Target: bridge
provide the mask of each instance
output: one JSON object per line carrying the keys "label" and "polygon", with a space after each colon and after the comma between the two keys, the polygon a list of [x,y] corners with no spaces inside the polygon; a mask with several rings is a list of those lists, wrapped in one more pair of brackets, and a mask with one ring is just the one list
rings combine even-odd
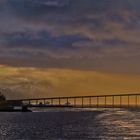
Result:
{"label": "bridge", "polygon": [[140,93],[136,93],[134,94],[121,94],[107,95],[103,95],[85,96],[77,96],[65,97],[61,97],[43,98],[35,98],[27,99],[13,100],[15,101],[19,101],[23,103],[23,105],[24,105],[31,108],[34,107],[65,107],[82,108],[118,108],[136,108],[140,107]]}

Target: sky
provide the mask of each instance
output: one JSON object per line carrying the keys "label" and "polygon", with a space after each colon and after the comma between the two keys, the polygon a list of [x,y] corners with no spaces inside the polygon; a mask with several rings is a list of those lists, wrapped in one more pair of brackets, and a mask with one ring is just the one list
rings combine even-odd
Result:
{"label": "sky", "polygon": [[[0,80],[1,88],[8,89],[6,93],[8,97],[18,98],[48,96],[62,96],[96,94],[102,93],[129,92],[140,92],[139,88],[140,80],[137,79],[140,75],[140,67],[139,63],[140,57],[140,7],[140,0],[1,0],[0,3]],[[105,87],[103,86],[106,81],[107,80],[110,86]],[[112,78],[106,79],[107,75]],[[65,84],[61,84],[63,79]],[[53,80],[48,79],[52,76]],[[127,79],[128,82],[124,81]]]}

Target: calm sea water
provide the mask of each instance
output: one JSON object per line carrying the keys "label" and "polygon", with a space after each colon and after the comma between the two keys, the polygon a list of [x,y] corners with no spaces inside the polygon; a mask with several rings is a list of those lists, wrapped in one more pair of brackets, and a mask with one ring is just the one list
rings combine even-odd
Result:
{"label": "calm sea water", "polygon": [[69,111],[67,110],[58,110],[54,109],[56,110],[51,110],[39,112],[38,111],[34,112],[20,113],[0,113],[0,140],[56,140],[90,140],[94,139],[105,140],[140,140],[140,112],[132,111],[98,111],[94,111],[89,109],[81,110],[76,110],[74,109]]}

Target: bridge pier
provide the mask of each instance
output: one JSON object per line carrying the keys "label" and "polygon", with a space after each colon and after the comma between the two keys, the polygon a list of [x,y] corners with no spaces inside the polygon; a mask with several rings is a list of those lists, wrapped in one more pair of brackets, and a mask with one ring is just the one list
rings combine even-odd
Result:
{"label": "bridge pier", "polygon": [[36,100],[36,105],[38,105],[38,100]]}
{"label": "bridge pier", "polygon": [[120,109],[122,105],[122,96],[120,96]]}
{"label": "bridge pier", "polygon": [[29,104],[30,106],[31,102],[29,99]]}
{"label": "bridge pier", "polygon": [[76,107],[76,98],[74,98],[74,107]]}
{"label": "bridge pier", "polygon": [[129,94],[128,96],[128,109],[129,107]]}
{"label": "bridge pier", "polygon": [[106,95],[105,97],[105,109],[106,107]]}
{"label": "bridge pier", "polygon": [[44,98],[44,105],[46,105],[46,101],[45,103],[46,100]]}
{"label": "bridge pier", "polygon": [[137,109],[137,94],[135,97],[136,107]]}
{"label": "bridge pier", "polygon": [[68,106],[69,104],[69,98],[65,99],[68,100],[66,102]]}
{"label": "bridge pier", "polygon": [[97,95],[97,109],[99,106],[99,97]]}
{"label": "bridge pier", "polygon": [[89,107],[93,106],[92,105],[92,99],[93,98],[89,97]]}
{"label": "bridge pier", "polygon": [[83,107],[83,102],[84,104],[83,98],[82,96],[82,109]]}
{"label": "bridge pier", "polygon": [[61,104],[61,99],[59,97],[59,107]]}
{"label": "bridge pier", "polygon": [[114,96],[112,96],[112,108],[114,108]]}
{"label": "bridge pier", "polygon": [[53,107],[53,99],[51,99],[51,104]]}

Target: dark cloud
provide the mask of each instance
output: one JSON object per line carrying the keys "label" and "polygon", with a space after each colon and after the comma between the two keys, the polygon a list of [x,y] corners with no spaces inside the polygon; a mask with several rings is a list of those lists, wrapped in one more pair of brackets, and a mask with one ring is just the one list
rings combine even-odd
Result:
{"label": "dark cloud", "polygon": [[[140,0],[0,0],[0,51],[1,63],[4,63],[12,65],[18,65],[40,67],[81,67],[98,69],[100,62],[100,67],[105,65],[105,63],[109,70],[115,62],[116,66],[120,66],[125,65],[125,61],[132,62],[134,63],[126,63],[126,67],[130,67],[134,64],[138,64],[138,60],[133,57],[140,58],[140,52],[139,48],[140,42],[139,38],[140,32]],[[121,59],[126,59],[120,63],[116,61]]]}
{"label": "dark cloud", "polygon": [[[140,4],[139,0],[133,0],[133,2],[128,0],[116,0],[118,1],[110,0],[104,0],[100,1],[94,0],[75,0],[77,1],[71,0],[19,0],[9,0],[9,7],[14,14],[19,16],[19,17],[31,20],[39,20],[38,22],[42,21],[43,22],[49,22],[53,23],[62,24],[68,23],[70,24],[79,23],[83,24],[84,19],[86,22],[93,23],[97,23],[97,21],[93,19],[98,19],[102,21],[102,19],[107,20],[117,21],[119,22],[126,21],[125,17],[124,12],[127,12],[131,14],[135,13],[138,17],[140,11],[139,8]],[[96,16],[101,16],[100,18]],[[43,18],[41,20],[40,16],[41,17]],[[129,19],[131,19],[132,20],[130,16]]]}
{"label": "dark cloud", "polygon": [[73,43],[83,41],[90,41],[92,40],[83,35],[79,34],[73,34],[69,35],[69,34],[57,36],[53,36],[51,33],[43,31],[37,32],[23,31],[21,32],[14,32],[7,34],[8,33],[4,34],[1,35],[1,39],[3,40],[3,44],[9,47],[25,47],[30,48],[30,47],[35,49],[36,47],[41,48],[48,47],[56,47],[65,48],[70,47],[72,48]]}

